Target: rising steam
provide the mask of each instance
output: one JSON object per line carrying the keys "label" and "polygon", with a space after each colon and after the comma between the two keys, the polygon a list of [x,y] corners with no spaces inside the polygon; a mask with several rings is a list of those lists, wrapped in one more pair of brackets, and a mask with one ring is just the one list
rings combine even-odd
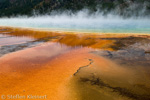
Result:
{"label": "rising steam", "polygon": [[9,18],[1,18],[0,21],[0,25],[3,26],[21,27],[34,28],[45,28],[53,30],[53,29],[57,30],[70,31],[77,31],[94,32],[109,32],[128,33],[150,33],[150,19],[146,18],[134,18],[136,17],[127,18],[125,19],[118,16],[116,16],[113,14],[108,14],[107,16],[103,16],[103,14],[101,13],[95,13],[91,15],[87,14],[88,12],[86,9],[75,14],[71,14],[71,15],[65,13],[57,15],[56,14],[52,15],[46,15],[30,17],[22,16],[15,17]]}

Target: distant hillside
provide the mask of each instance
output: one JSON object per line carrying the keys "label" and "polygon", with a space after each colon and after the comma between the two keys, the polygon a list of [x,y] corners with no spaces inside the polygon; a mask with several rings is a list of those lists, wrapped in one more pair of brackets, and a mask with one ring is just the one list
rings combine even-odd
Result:
{"label": "distant hillside", "polygon": [[80,10],[84,8],[88,9],[92,12],[96,12],[98,10],[103,13],[106,14],[110,12],[114,12],[116,14],[124,16],[130,16],[137,15],[135,16],[146,15],[146,16],[150,15],[150,1],[146,0],[0,0],[0,17],[5,16],[7,16],[24,15],[32,16],[33,14],[33,10],[38,12],[41,14],[49,13],[53,11],[62,11],[69,10],[73,12],[79,11]]}

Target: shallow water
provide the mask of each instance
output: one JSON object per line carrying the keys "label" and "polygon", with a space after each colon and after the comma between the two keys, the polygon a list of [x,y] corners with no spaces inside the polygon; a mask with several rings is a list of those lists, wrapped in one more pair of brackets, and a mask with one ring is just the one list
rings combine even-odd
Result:
{"label": "shallow water", "polygon": [[0,46],[11,45],[25,43],[31,41],[35,40],[33,38],[25,37],[20,37],[8,35],[0,34]]}
{"label": "shallow water", "polygon": [[[38,45],[34,47],[29,48],[8,54],[0,57],[0,94],[4,95],[8,99],[9,95],[17,96],[15,95],[18,94],[23,97],[20,99],[27,99],[27,95],[37,95],[46,96],[48,100],[100,100],[98,99],[107,100],[149,100],[150,96],[150,68],[147,66],[143,66],[124,65],[107,59],[102,57],[98,53],[94,53],[95,51],[108,50],[112,50],[109,46],[114,45],[114,41],[118,40],[119,37],[112,35],[108,36],[98,35],[92,35],[68,34],[58,34],[46,32],[28,31],[24,29],[22,30],[16,30],[16,31],[12,29],[10,35],[0,35],[1,39],[6,39],[1,42],[4,45],[16,43],[26,42],[33,38],[36,39],[44,39],[47,37],[51,38],[46,42]],[[135,38],[126,36],[128,38],[120,38],[118,43],[120,43],[125,39],[123,43],[128,41],[128,45],[132,45],[133,39],[135,44],[141,41],[142,45],[150,42],[145,38]],[[126,57],[124,52],[121,52],[121,57]],[[101,52],[105,55],[107,55],[107,52]],[[136,53],[139,55],[142,53]],[[120,37],[125,37],[124,35]],[[134,55],[132,57],[134,60]],[[136,60],[133,61],[136,63]],[[53,41],[50,39],[54,39]],[[136,47],[136,49],[140,46]],[[124,63],[126,63],[124,59]]]}
{"label": "shallow water", "polygon": [[[35,95],[46,95],[47,99],[56,100],[92,100],[90,99],[98,100],[100,99],[105,100],[109,100],[110,98],[113,100],[133,100],[139,96],[143,99],[135,99],[138,100],[148,100],[142,98],[149,96],[150,80],[149,76],[150,76],[149,72],[150,68],[142,66],[138,67],[128,66],[121,66],[109,60],[91,53],[90,52],[95,50],[90,48],[82,47],[79,48],[71,47],[57,43],[50,42],[48,43],[44,43],[38,46],[6,55],[0,58],[0,82],[1,80],[0,87],[0,94],[6,95],[14,95],[19,94],[20,96]],[[97,78],[101,80],[97,82]],[[117,88],[120,90],[114,90]]]}
{"label": "shallow water", "polygon": [[66,95],[67,93],[65,89],[65,85],[63,84],[67,83],[67,81],[74,73],[78,68],[78,66],[86,64],[88,61],[84,58],[88,55],[87,54],[83,52],[87,52],[89,50],[84,49],[67,47],[67,46],[59,44],[60,43],[46,43],[39,46],[10,54],[2,57],[0,59],[0,82],[1,80],[0,87],[0,94],[8,95],[10,94],[14,95],[19,94],[23,96],[24,95],[31,95],[29,94],[36,95],[47,95],[48,100],[49,99],[56,100],[65,100],[64,94]]}

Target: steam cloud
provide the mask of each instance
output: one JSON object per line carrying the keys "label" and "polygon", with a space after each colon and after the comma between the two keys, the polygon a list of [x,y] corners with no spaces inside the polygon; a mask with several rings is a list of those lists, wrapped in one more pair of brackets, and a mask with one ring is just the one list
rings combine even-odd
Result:
{"label": "steam cloud", "polygon": [[53,30],[73,31],[77,31],[94,32],[109,32],[134,33],[150,33],[150,19],[146,18],[134,18],[134,17],[126,19],[116,16],[112,14],[108,14],[107,16],[104,16],[100,13],[96,13],[92,15],[87,14],[88,12],[86,9],[75,14],[70,15],[63,13],[64,14],[55,15],[57,14],[51,15],[46,15],[30,17],[22,16],[15,17],[9,18],[0,18],[0,25],[3,26],[21,27],[34,28],[45,28]]}

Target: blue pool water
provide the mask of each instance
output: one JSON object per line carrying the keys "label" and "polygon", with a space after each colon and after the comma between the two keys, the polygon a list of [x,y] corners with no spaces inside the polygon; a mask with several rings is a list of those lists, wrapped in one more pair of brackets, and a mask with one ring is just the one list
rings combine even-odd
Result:
{"label": "blue pool water", "polygon": [[124,19],[117,17],[111,16],[107,17],[101,16],[88,17],[82,16],[70,16],[72,17],[67,16],[63,15],[65,16],[47,16],[29,17],[31,18],[25,17],[7,18],[1,18],[0,21],[0,26],[6,26],[21,27],[34,28],[38,28],[54,30],[73,31],[93,32],[110,33],[141,33],[150,34],[150,19],[140,18],[135,19],[133,18],[128,19]]}

